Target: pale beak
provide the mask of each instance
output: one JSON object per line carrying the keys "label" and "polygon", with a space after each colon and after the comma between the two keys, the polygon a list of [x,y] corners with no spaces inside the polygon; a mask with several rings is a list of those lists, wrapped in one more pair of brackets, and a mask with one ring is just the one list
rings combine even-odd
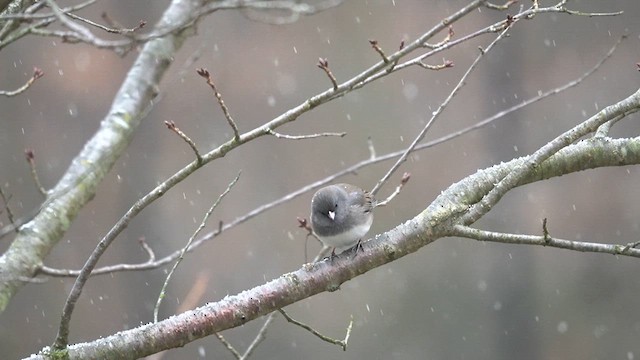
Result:
{"label": "pale beak", "polygon": [[335,220],[335,213],[334,211],[330,211],[329,210],[328,215],[331,220]]}

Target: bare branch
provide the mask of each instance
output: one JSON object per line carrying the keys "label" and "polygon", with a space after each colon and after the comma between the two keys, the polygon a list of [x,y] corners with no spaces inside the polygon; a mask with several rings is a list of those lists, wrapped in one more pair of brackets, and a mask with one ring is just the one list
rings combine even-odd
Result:
{"label": "bare branch", "polygon": [[291,317],[282,309],[277,310],[284,316],[287,321],[308,331],[317,337],[326,342],[340,346],[344,350],[342,351],[347,351],[348,342],[353,326],[353,316],[352,316],[346,331],[345,340],[338,340],[324,335],[314,329],[310,326],[296,320]]}
{"label": "bare branch", "polygon": [[[18,232],[20,227],[31,220],[38,213],[39,209],[37,208],[32,210],[29,214],[14,220],[14,222],[4,226],[4,227],[0,228],[0,239],[14,232]],[[25,275],[24,278],[28,278]]]}
{"label": "bare branch", "polygon": [[16,225],[15,227],[14,216],[9,205],[10,195],[8,198],[5,194],[2,188],[2,186],[0,186],[0,198],[2,199],[4,206],[4,208],[7,214],[7,217],[11,225],[12,225],[16,232],[18,232],[18,229]]}
{"label": "bare branch", "polygon": [[606,253],[616,255],[622,255],[640,258],[640,249],[636,249],[634,243],[626,245],[610,244],[576,241],[554,238],[547,235],[540,236],[504,233],[475,229],[467,226],[459,225],[455,225],[449,235],[459,237],[468,238],[480,241],[517,244],[545,246],[583,252],[587,252]]}
{"label": "bare branch", "polygon": [[593,12],[585,12],[566,9],[564,6],[560,8],[562,13],[563,12],[572,15],[591,17],[608,16],[616,16],[624,14],[624,11],[610,12],[601,13]]}
{"label": "bare branch", "polygon": [[[312,4],[295,1],[264,1],[246,2],[243,6],[248,10],[256,10],[251,12],[247,11],[243,12],[244,15],[253,20],[278,25],[289,24],[298,21],[301,16],[307,16],[315,14],[337,6],[344,2],[344,0],[327,0]],[[273,15],[269,13],[283,13],[285,14]]]}
{"label": "bare branch", "polygon": [[[103,12],[101,16],[103,20],[110,24],[110,28],[91,21],[82,18],[78,16],[77,18],[90,24],[109,33],[116,34],[127,34],[135,32],[141,29],[147,25],[147,22],[143,20],[140,21],[136,27],[130,28],[126,28],[112,20],[106,12]],[[75,15],[68,13],[68,15],[76,19]]]}
{"label": "bare branch", "polygon": [[466,80],[486,53],[492,49],[496,43],[505,37],[511,25],[498,36],[490,43],[486,50],[480,53],[473,62],[447,97],[433,113],[430,119],[423,128],[410,145],[396,162],[376,184],[371,191],[371,195],[376,195],[382,186],[408,157],[410,153],[414,151],[419,142],[422,141],[428,130],[460,89],[466,84]]}
{"label": "bare branch", "polygon": [[369,159],[375,159],[376,157],[376,153],[372,138],[370,135],[367,139],[367,143],[369,152]]}
{"label": "bare branch", "polygon": [[[160,262],[163,266],[165,263],[160,261],[156,261],[156,257],[154,251],[147,243],[144,238],[140,238],[139,243],[148,256],[147,262],[136,264],[119,264],[105,267],[95,270],[92,275],[106,274],[121,271],[132,271],[139,270],[146,267],[148,269],[159,267]],[[42,265],[39,271],[41,274],[58,277],[76,277],[80,274],[80,270],[57,269]]]}
{"label": "bare branch", "polygon": [[390,63],[389,59],[388,58],[382,49],[379,45],[377,40],[369,40],[369,42],[374,50],[380,55],[382,59],[386,64]]}
{"label": "bare branch", "polygon": [[[306,111],[309,109],[314,107],[321,103],[324,99],[328,99],[331,97],[327,97],[317,96],[304,103]],[[248,141],[254,138],[262,135],[267,133],[265,127],[261,127],[251,132],[247,133],[245,138],[247,142]],[[288,120],[276,119],[269,123],[274,123],[274,125],[280,125],[287,121],[291,121],[297,117],[303,111],[297,112],[292,110],[292,115],[285,118]],[[227,148],[216,150],[210,153],[211,155],[207,160],[211,160],[225,153],[230,150],[228,144],[224,144],[228,147]],[[198,168],[189,166],[189,170],[186,170],[180,174],[185,176],[192,172],[192,169]],[[132,214],[140,210],[136,208],[136,210],[132,212],[126,215]],[[148,204],[146,200],[141,202],[141,204]],[[122,218],[126,220],[120,224],[125,223],[129,219]],[[156,194],[150,194],[152,198]],[[88,269],[89,274],[92,269]],[[273,129],[270,126],[269,129]],[[172,179],[177,179],[178,177]],[[171,185],[170,183],[167,184]]]}
{"label": "bare branch", "polygon": [[25,152],[26,159],[29,165],[31,171],[31,175],[38,190],[42,195],[46,197],[47,193],[46,189],[43,187],[41,183],[36,169],[35,162],[35,154],[33,149],[26,149]]}
{"label": "bare branch", "polygon": [[184,256],[196,237],[204,228],[209,217],[217,207],[225,196],[228,194],[240,178],[240,172],[228,185],[224,192],[220,195],[205,214],[200,224],[181,251],[180,255],[174,264],[174,265],[166,277],[155,305],[153,314],[154,322],[158,322],[158,313],[162,300],[165,296],[166,289],[171,278],[178,266],[184,258]]}
{"label": "bare branch", "polygon": [[276,313],[272,311],[267,317],[263,325],[256,336],[243,355],[240,359],[245,360],[250,357],[253,352],[261,342],[265,339],[267,330],[274,318]]}
{"label": "bare branch", "polygon": [[522,178],[537,170],[541,163],[563,148],[567,147],[575,141],[588,134],[597,130],[602,124],[619,116],[628,114],[637,111],[640,103],[640,89],[635,94],[624,100],[618,103],[607,107],[584,122],[560,135],[542,147],[532,155],[527,157],[507,175],[477,203],[473,204],[469,211],[462,220],[462,223],[466,225],[475,222],[485,214],[510,190],[516,186]]}
{"label": "bare branch", "polygon": [[[158,84],[168,68],[175,53],[179,50],[188,34],[182,33],[177,35],[171,35],[145,44],[114,99],[112,107],[100,124],[100,128],[71,163],[69,168],[43,206],[42,211],[29,224],[31,231],[15,238],[13,246],[32,241],[33,234],[39,232],[42,226],[46,226],[50,234],[56,234],[47,239],[39,238],[45,247],[37,250],[45,253],[57,243],[84,204],[93,198],[98,185],[118,158],[125,150],[141,121],[148,112],[158,92]],[[62,311],[61,324],[53,348],[58,350],[65,348],[68,343],[69,329],[68,325],[76,303],[91,272],[97,262],[113,240],[143,208],[138,205],[129,211],[99,243],[85,263],[68,296]],[[167,7],[158,24],[159,28],[166,28],[173,24],[183,24],[199,6],[197,2],[178,3],[174,2]],[[29,271],[34,273],[41,263],[41,257],[33,257],[40,260],[35,268],[31,263],[22,263],[9,270],[23,273]],[[6,294],[16,292],[19,284],[4,282],[0,284],[0,290]],[[165,192],[159,191],[143,197],[142,202],[158,198]],[[53,212],[59,213],[54,221],[47,215]],[[199,165],[194,161],[191,166],[196,169]],[[7,251],[3,256],[12,256],[11,252]]]}
{"label": "bare branch", "polygon": [[381,201],[375,203],[375,207],[385,206],[397,196],[400,192],[404,186],[409,181],[411,174],[407,172],[405,172],[402,177],[401,179],[401,183],[397,186],[394,192],[388,196],[385,200]]}
{"label": "bare branch", "polygon": [[220,341],[232,354],[236,359],[241,359],[242,355],[232,346],[232,344],[227,341],[221,333],[217,332],[216,331],[215,335]]}
{"label": "bare branch", "polygon": [[[26,21],[42,19],[51,18],[55,18],[55,14],[53,12],[49,13],[35,13],[40,9],[45,6],[45,2],[38,2],[27,9],[24,13],[14,14],[6,14],[0,15],[0,20],[26,20]],[[71,6],[60,9],[64,13],[72,12],[80,10],[89,6],[97,2],[97,0],[86,0],[88,1]]]}
{"label": "bare branch", "polygon": [[333,86],[333,90],[336,91],[338,90],[338,84],[336,79],[329,67],[328,61],[327,59],[319,58],[319,60],[317,66],[324,71],[329,78]]}
{"label": "bare branch", "polygon": [[487,8],[497,10],[506,10],[512,5],[518,2],[518,0],[509,0],[504,3],[505,4],[499,5],[488,2],[485,5]]}
{"label": "bare branch", "polygon": [[426,42],[425,42],[423,46],[429,48],[434,49],[439,48],[447,44],[452,39],[455,34],[452,26],[448,26],[448,32],[446,37],[441,41],[435,44],[430,44]]}
{"label": "bare branch", "polygon": [[29,80],[23,85],[19,88],[15,90],[11,91],[6,91],[0,90],[0,95],[11,97],[18,95],[22,93],[32,86],[35,81],[43,76],[44,76],[44,72],[40,69],[38,68],[34,68],[34,70],[33,74]]}
{"label": "bare branch", "polygon": [[182,131],[177,127],[173,121],[166,121],[164,122],[168,129],[169,129],[175,133],[181,138],[191,147],[195,154],[198,163],[202,163],[202,157],[196,146],[195,142]]}
{"label": "bare branch", "polygon": [[214,92],[214,94],[220,106],[229,125],[232,129],[234,134],[234,141],[239,141],[240,136],[238,130],[238,128],[222,98],[221,94],[218,91],[208,70],[203,68],[200,68],[196,70],[198,74],[202,77],[206,79],[207,83],[211,88]]}
{"label": "bare branch", "polygon": [[[126,347],[141,357],[157,351],[183,345],[187,342],[240,325],[293,303],[322,292],[337,290],[342,283],[382,265],[391,262],[416,251],[439,238],[451,234],[450,221],[458,219],[459,210],[466,211],[467,207],[463,204],[455,205],[461,196],[470,196],[461,191],[466,184],[459,182],[447,189],[426,209],[414,218],[383,234],[379,235],[363,244],[366,248],[362,255],[354,258],[339,255],[332,264],[324,262],[303,265],[299,270],[283,275],[279,278],[241,293],[158,322],[145,325],[87,343],[80,343],[66,349],[70,357],[91,357],[95,354],[117,353]],[[636,164],[640,163],[639,139],[625,139],[605,141],[587,140],[571,146],[574,151],[566,151],[573,157],[569,168],[561,168],[551,162],[543,177],[557,176],[561,172],[577,172],[577,167],[592,166],[601,161],[609,165],[621,165],[618,151],[628,151],[625,160]],[[474,174],[463,181],[476,187],[493,186],[492,178]],[[509,171],[519,159],[498,165],[485,170],[495,176],[499,173]],[[594,148],[603,147],[605,153],[612,154],[609,160],[591,156]],[[628,144],[627,149],[613,149],[620,144]],[[636,254],[637,248],[619,255]],[[537,181],[540,177],[530,177],[526,181]],[[568,158],[561,158],[557,161],[567,162]],[[581,156],[575,157],[578,148]],[[640,100],[636,105],[640,109]],[[149,342],[155,346],[149,347]]]}
{"label": "bare branch", "polygon": [[321,137],[331,137],[329,136],[344,137],[346,134],[346,132],[336,133],[321,133],[306,135],[301,135],[295,136],[291,135],[287,135],[276,132],[270,129],[269,128],[266,132],[278,138],[294,140],[299,140],[316,138]]}
{"label": "bare branch", "polygon": [[446,68],[450,68],[454,66],[454,64],[452,61],[448,60],[443,61],[443,63],[438,65],[431,65],[424,63],[422,60],[417,63],[419,66],[429,70],[441,70]]}
{"label": "bare branch", "polygon": [[91,42],[94,37],[92,33],[88,29],[73,22],[68,19],[57,4],[52,0],[45,0],[48,6],[52,9],[55,16],[64,26],[68,28],[75,33],[75,36],[79,39],[85,42]]}
{"label": "bare branch", "polygon": [[144,237],[140,237],[138,241],[142,248],[144,249],[148,256],[148,262],[154,262],[156,258],[153,250],[147,243]]}

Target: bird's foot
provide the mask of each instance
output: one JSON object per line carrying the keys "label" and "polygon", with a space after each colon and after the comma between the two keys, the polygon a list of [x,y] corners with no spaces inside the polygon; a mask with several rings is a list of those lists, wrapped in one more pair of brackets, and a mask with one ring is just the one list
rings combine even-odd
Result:
{"label": "bird's foot", "polygon": [[359,249],[360,251],[364,251],[362,244],[361,238],[357,243],[352,249],[353,253],[352,259],[356,257],[358,253]]}

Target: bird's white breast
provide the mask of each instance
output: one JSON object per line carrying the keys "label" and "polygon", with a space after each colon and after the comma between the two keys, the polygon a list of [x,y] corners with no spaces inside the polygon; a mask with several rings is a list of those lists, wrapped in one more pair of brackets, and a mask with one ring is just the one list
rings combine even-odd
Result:
{"label": "bird's white breast", "polygon": [[367,233],[372,225],[373,217],[369,217],[368,221],[361,225],[357,226],[346,232],[338,235],[332,236],[326,236],[322,237],[318,236],[323,243],[328,246],[335,248],[335,253],[338,254],[356,245],[358,241],[362,239]]}

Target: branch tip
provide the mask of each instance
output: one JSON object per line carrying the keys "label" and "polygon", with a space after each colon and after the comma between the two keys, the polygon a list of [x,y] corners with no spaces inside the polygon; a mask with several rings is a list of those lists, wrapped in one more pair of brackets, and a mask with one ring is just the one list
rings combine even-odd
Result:
{"label": "branch tip", "polygon": [[214,82],[210,73],[207,69],[203,68],[196,69],[197,74],[206,79],[208,84],[213,91],[217,101],[219,105],[222,110],[225,117],[234,134],[233,142],[240,142],[240,136],[238,128],[227,107],[223,99]]}
{"label": "branch tip", "polygon": [[406,172],[405,172],[402,177],[401,180],[401,184],[402,186],[406,185],[406,183],[410,180],[411,174],[412,173]]}
{"label": "branch tip", "polygon": [[338,86],[337,81],[335,77],[329,68],[328,58],[319,58],[319,60],[317,66],[318,67],[324,71],[329,78],[332,84],[334,92],[338,90]]}
{"label": "branch tip", "polygon": [[33,79],[35,80],[41,78],[43,75],[44,77],[44,71],[41,69],[37,67],[34,67],[33,75]]}
{"label": "branch tip", "polygon": [[198,163],[202,163],[203,160],[201,155],[194,141],[182,131],[175,125],[175,122],[171,121],[164,121],[164,123],[167,127],[167,128],[175,133],[189,145],[194,152],[196,156]]}
{"label": "branch tip", "polygon": [[382,58],[386,65],[387,64],[390,62],[390,61],[382,49],[379,45],[377,40],[369,40],[369,42],[372,47]]}
{"label": "branch tip", "polygon": [[209,78],[210,76],[210,75],[209,71],[205,68],[199,68],[197,69],[196,70],[197,74],[204,78]]}
{"label": "branch tip", "polygon": [[26,158],[29,163],[33,162],[35,159],[35,154],[33,149],[29,148],[25,149],[25,154]]}

